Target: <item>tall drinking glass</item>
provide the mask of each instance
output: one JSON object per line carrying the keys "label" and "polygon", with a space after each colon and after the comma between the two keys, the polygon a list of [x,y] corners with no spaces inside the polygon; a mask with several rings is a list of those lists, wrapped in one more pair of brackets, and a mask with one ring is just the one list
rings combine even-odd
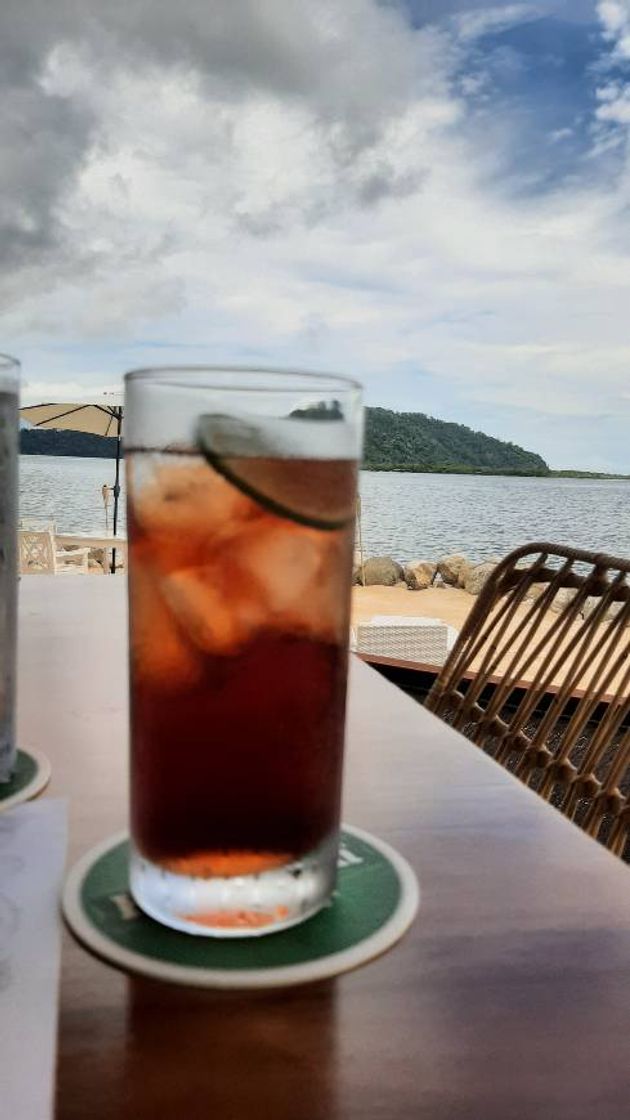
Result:
{"label": "tall drinking glass", "polygon": [[0,354],[0,783],[9,781],[13,771],[16,754],[15,731],[15,687],[17,588],[18,418],[19,363],[9,356]]}
{"label": "tall drinking glass", "polygon": [[327,903],[335,883],[342,771],[349,615],[357,468],[363,431],[359,385],[338,377],[250,369],[174,368],[134,371],[126,377],[126,457],[129,540],[132,894],[142,909],[165,925],[201,935],[242,936],[271,932],[302,921]]}

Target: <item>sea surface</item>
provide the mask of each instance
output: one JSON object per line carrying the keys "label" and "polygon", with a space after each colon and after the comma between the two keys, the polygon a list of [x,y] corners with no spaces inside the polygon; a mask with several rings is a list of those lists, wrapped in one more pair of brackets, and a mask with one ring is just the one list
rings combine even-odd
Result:
{"label": "sea surface", "polygon": [[[115,467],[114,460],[67,457],[21,455],[19,467],[19,517],[27,519],[52,520],[58,532],[80,532],[102,534],[106,531],[105,507],[101,491],[104,484],[113,486]],[[125,531],[124,481],[123,477],[123,492],[119,509],[119,531]],[[113,498],[111,494],[108,509],[107,525],[111,531],[113,512]]]}
{"label": "sea surface", "polygon": [[[603,551],[622,557],[630,557],[630,481],[361,472],[362,513],[361,524],[365,555],[390,555],[399,560],[434,559],[447,552],[462,552],[475,561],[502,554],[526,542],[549,541]],[[114,481],[114,464],[112,460],[43,456],[22,456],[20,460],[20,516],[54,520],[58,531],[103,533],[106,526],[101,487]],[[120,530],[125,526],[123,477]],[[113,507],[109,505],[109,527]]]}

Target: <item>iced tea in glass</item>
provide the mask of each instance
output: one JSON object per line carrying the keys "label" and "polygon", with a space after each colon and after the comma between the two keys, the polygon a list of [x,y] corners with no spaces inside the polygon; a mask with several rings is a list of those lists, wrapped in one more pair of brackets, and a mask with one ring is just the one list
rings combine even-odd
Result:
{"label": "iced tea in glass", "polygon": [[361,414],[358,385],[340,378],[268,371],[171,369],[133,372],[126,381],[126,456],[129,542],[132,894],[146,912],[167,925],[199,934],[239,936],[271,932],[306,919],[329,900],[335,881],[342,772],[350,591]]}

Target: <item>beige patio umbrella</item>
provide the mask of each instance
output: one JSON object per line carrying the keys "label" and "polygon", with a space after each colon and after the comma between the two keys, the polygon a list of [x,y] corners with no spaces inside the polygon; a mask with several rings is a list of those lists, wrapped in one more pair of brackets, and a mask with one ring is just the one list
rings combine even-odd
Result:
{"label": "beige patio umbrella", "polygon": [[[23,406],[20,410],[20,417],[35,427],[56,430],[70,430],[103,436],[112,436],[116,438],[115,478],[113,490],[114,501],[113,520],[113,536],[117,535],[120,488],[120,467],[123,412],[123,392],[113,392],[101,393],[79,399]],[[112,550],[112,572],[115,571],[115,550]]]}

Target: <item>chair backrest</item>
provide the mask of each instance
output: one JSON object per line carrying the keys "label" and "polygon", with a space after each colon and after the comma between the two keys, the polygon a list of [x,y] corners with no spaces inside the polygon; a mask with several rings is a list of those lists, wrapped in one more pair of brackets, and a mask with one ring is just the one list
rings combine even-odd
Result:
{"label": "chair backrest", "polygon": [[20,573],[24,575],[31,574],[56,574],[55,546],[53,534],[49,531],[41,531],[19,530],[18,534],[19,546],[19,555]]}
{"label": "chair backrest", "polygon": [[544,543],[524,546],[510,554],[497,566],[477,598],[454,647],[427,699],[428,708],[455,726],[616,854],[624,855],[630,827],[630,561]]}

